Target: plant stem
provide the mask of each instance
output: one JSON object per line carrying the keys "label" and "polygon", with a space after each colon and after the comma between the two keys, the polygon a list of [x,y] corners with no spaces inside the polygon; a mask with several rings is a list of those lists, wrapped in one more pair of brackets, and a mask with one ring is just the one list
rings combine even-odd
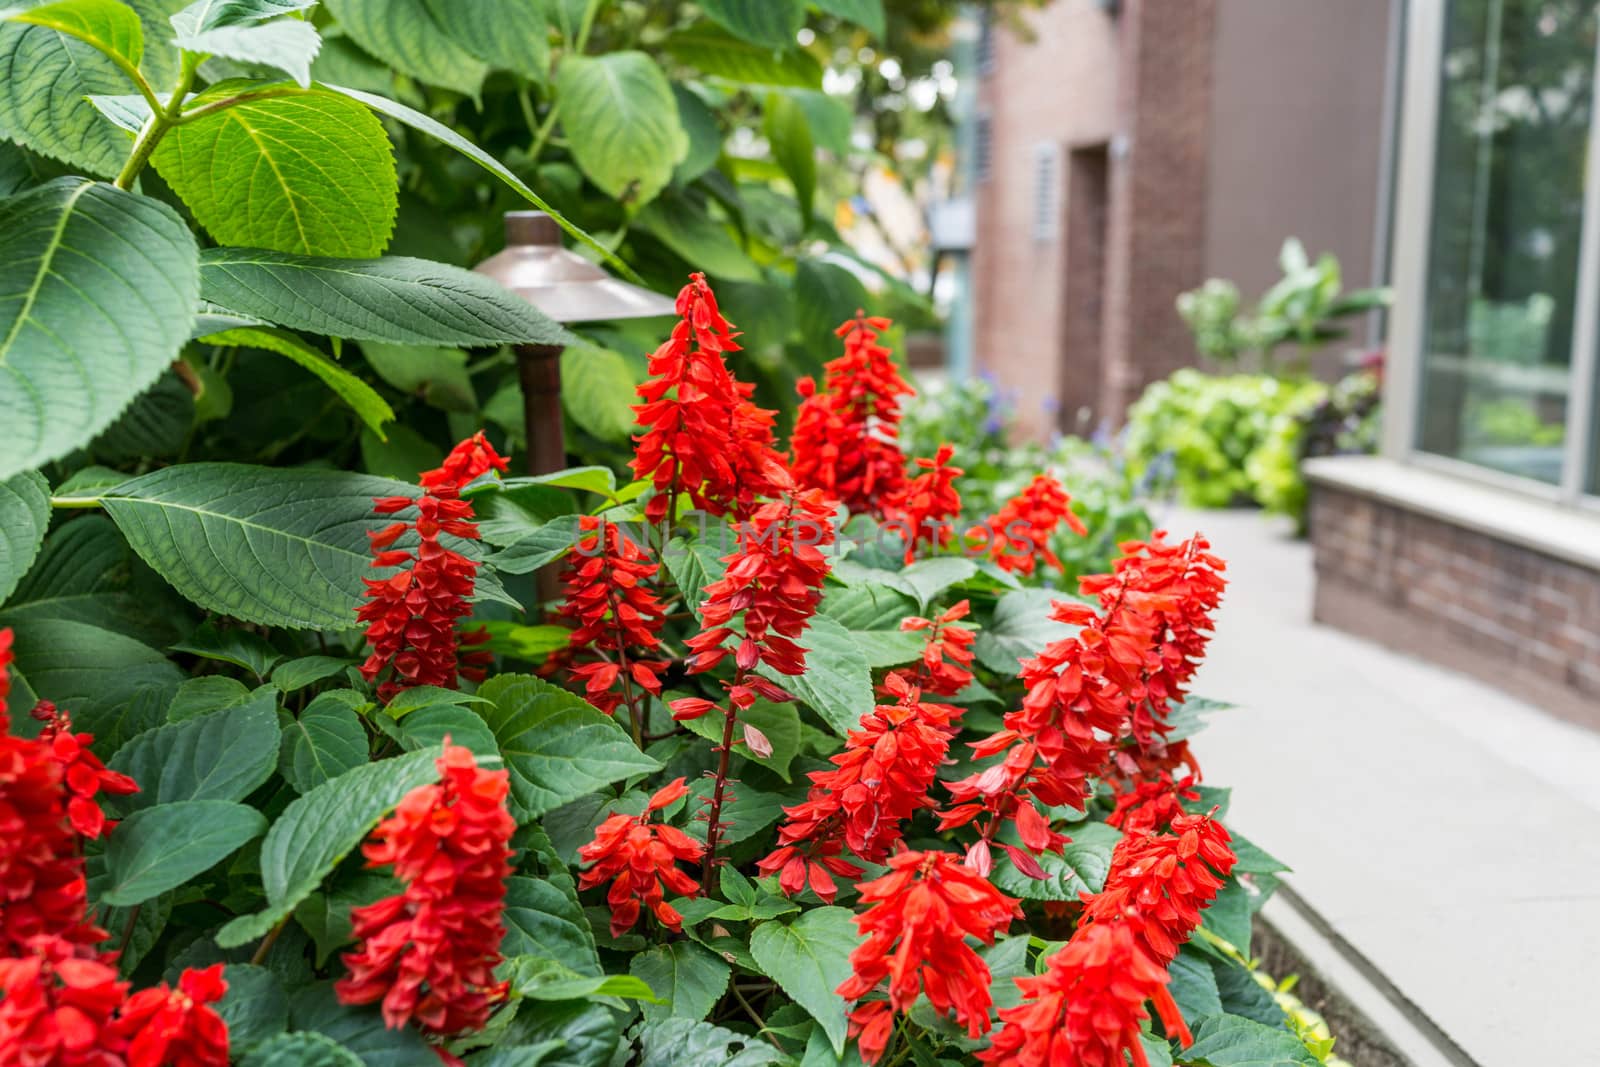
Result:
{"label": "plant stem", "polygon": [[283,931],[289,920],[289,916],[285,916],[263,939],[250,960],[251,965],[260,965]]}
{"label": "plant stem", "polygon": [[165,107],[153,106],[152,115],[137,136],[130,156],[115,181],[117,188],[130,190],[134,182],[148,163],[156,148],[169,130],[179,121],[182,104],[193,85],[200,58],[192,53],[183,53],[178,83]]}
{"label": "plant stem", "polygon": [[118,952],[119,957],[125,952],[129,944],[143,904],[136,904],[131,909],[119,943]]}
{"label": "plant stem", "polygon": [[[722,741],[718,751],[718,766],[709,814],[703,874],[703,883],[707,895],[712,891],[716,854],[721,835],[721,816],[729,773],[737,710],[730,697],[726,708]],[[734,685],[743,685],[745,672],[741,669],[736,673]]]}
{"label": "plant stem", "polygon": [[212,101],[190,110],[181,112],[174,117],[174,124],[184,124],[243,103],[294,95],[301,95],[309,91],[296,86],[279,86],[274,88],[246,92]]}

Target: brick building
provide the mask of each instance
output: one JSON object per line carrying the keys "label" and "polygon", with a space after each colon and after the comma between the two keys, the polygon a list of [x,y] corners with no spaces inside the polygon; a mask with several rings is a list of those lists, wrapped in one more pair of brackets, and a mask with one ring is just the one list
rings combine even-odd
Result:
{"label": "brick building", "polygon": [[1173,305],[1178,294],[1212,276],[1232,278],[1251,297],[1275,281],[1277,252],[1286,236],[1300,236],[1313,252],[1334,251],[1353,286],[1371,282],[1386,178],[1384,131],[1393,35],[1391,0],[1056,0],[1025,18],[1026,28],[986,27],[978,47],[978,87],[972,113],[972,188],[977,220],[970,266],[972,362],[1021,396],[1019,417],[1035,433],[1115,422],[1148,383],[1194,361],[1193,344]]}

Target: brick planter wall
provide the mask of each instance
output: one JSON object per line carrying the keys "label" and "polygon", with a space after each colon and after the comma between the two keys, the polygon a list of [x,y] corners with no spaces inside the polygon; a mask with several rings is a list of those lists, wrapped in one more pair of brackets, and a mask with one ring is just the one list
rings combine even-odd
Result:
{"label": "brick planter wall", "polygon": [[1472,675],[1565,717],[1600,730],[1600,571],[1406,509],[1401,505],[1321,483],[1313,489],[1310,524],[1317,578],[1314,611],[1316,620]]}

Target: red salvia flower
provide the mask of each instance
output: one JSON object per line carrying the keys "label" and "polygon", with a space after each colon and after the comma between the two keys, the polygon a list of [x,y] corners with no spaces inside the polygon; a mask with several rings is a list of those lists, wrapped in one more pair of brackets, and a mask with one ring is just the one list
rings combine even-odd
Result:
{"label": "red salvia flower", "polygon": [[579,849],[579,858],[590,867],[580,873],[579,886],[585,889],[613,880],[606,899],[611,909],[610,932],[615,939],[635,925],[646,907],[663,927],[674,932],[682,930],[682,916],[665,901],[665,890],[691,897],[699,893],[700,885],[677,866],[679,861],[698,863],[705,857],[705,845],[672,826],[651,821],[651,816],[689,793],[680,777],[654,793],[641,815],[612,814],[597,827],[593,841]]}
{"label": "red salvia flower", "polygon": [[949,520],[959,515],[962,503],[953,481],[965,472],[948,464],[955,454],[953,446],[942,443],[933,459],[917,458],[916,465],[924,471],[913,479],[893,501],[888,510],[889,524],[900,529],[906,544],[905,563],[909,565],[915,559],[919,547],[925,545],[942,548],[954,535]]}
{"label": "red salvia flower", "polygon": [[905,480],[904,460],[897,441],[901,397],[914,392],[893,363],[891,350],[879,343],[881,332],[891,326],[890,320],[858,313],[835,331],[844,339],[845,353],[827,364],[821,391],[808,377],[800,383],[801,402],[791,443],[793,477],[800,486],[822,490],[839,501],[852,513],[885,517],[887,504],[899,496]]}
{"label": "red salvia flower", "polygon": [[1115,809],[1107,819],[1108,824],[1129,833],[1155,832],[1168,828],[1174,818],[1184,813],[1183,801],[1197,801],[1201,795],[1194,789],[1197,779],[1191,775],[1175,781],[1170,772],[1162,770],[1153,777],[1131,780],[1114,777],[1110,778],[1115,794]]}
{"label": "red salvia flower", "polygon": [[[124,1058],[128,1042],[113,1020],[114,1013],[124,1004],[128,986],[107,961],[85,954],[81,947],[58,938],[42,937],[0,959],[0,1063],[22,1067],[130,1067],[131,1061]],[[138,1067],[153,1063],[175,1067],[178,1061],[146,1061]],[[215,1061],[191,1061],[205,1067]]]}
{"label": "red salvia flower", "polygon": [[642,403],[633,406],[643,433],[635,438],[634,476],[652,481],[656,493],[646,505],[647,520],[660,523],[681,494],[687,494],[696,506],[714,515],[748,513],[757,497],[767,492],[767,478],[782,466],[780,457],[772,450],[773,413],[752,404],[753,385],[735,380],[722,354],[739,350],[735,331],[719,311],[716,298],[703,274],[695,273],[677,296],[676,311],[680,319],[670,337],[649,358],[649,379],[637,389]]}
{"label": "red salvia flower", "polygon": [[10,689],[9,668],[14,659],[13,647],[14,635],[10,628],[0,628],[0,732],[9,732],[8,698]]}
{"label": "red salvia flower", "polygon": [[225,1022],[210,1005],[220,1000],[228,990],[221,963],[203,969],[185,968],[174,991],[166,983],[133,994],[122,1008],[113,1030],[127,1040],[127,1067],[227,1067],[229,1060],[229,1034]]}
{"label": "red salvia flower", "polygon": [[68,810],[69,821],[74,831],[85,838],[96,839],[116,824],[107,820],[95,796],[101,792],[111,795],[129,795],[139,791],[137,783],[128,776],[109,770],[90,748],[94,737],[87,732],[72,732],[70,716],[48,701],[40,701],[33,710],[32,715],[45,723],[39,739],[49,747],[51,756],[63,767],[63,782],[69,795]]}
{"label": "red salvia flower", "polygon": [[956,708],[922,701],[920,692],[897,673],[887,677],[886,687],[897,703],[877,706],[847,737],[845,750],[831,758],[835,769],[810,773],[812,785],[805,803],[786,808],[787,819],[779,831],[779,847],[757,865],[765,873],[779,872],[782,891],[793,896],[808,884],[824,902],[831,903],[837,891],[829,872],[855,878],[862,869],[838,858],[841,843],[867,862],[883,863],[902,838],[902,823],[918,810],[934,806],[928,794],[946,755]]}
{"label": "red salvia flower", "polygon": [[1050,540],[1057,528],[1064,523],[1080,537],[1088,533],[1081,521],[1070,509],[1071,499],[1058,480],[1048,474],[1038,474],[1022,492],[1007,502],[983,525],[970,532],[985,543],[994,562],[1007,571],[1032,576],[1041,562],[1064,572],[1065,566],[1050,547]]}
{"label": "red salvia flower", "polygon": [[[805,671],[805,649],[797,643],[819,604],[830,564],[823,551],[834,539],[832,503],[818,490],[796,492],[789,490],[780,499],[763,505],[738,527],[739,549],[722,559],[728,564],[724,577],[706,586],[701,611],[703,631],[685,642],[694,655],[690,663],[690,673],[708,671],[732,654],[741,672],[750,671],[760,662],[785,675],[798,675]],[[735,635],[741,638],[735,650],[723,646]]]}
{"label": "red salvia flower", "polygon": [[[859,886],[861,901],[871,906],[855,920],[866,940],[851,953],[852,975],[836,991],[847,1000],[859,1001],[887,982],[887,1001],[892,1012],[907,1012],[920,994],[925,994],[936,1011],[954,1017],[974,1039],[990,1029],[990,971],[967,941],[969,937],[988,945],[1022,913],[1017,900],[1003,895],[951,853],[905,851],[891,858],[886,876]],[[881,1022],[882,1010],[861,1005],[852,1016],[855,1026],[872,1046],[887,1035]],[[883,1048],[862,1047],[863,1057],[874,1063]]]}
{"label": "red salvia flower", "polygon": [[946,696],[955,696],[973,682],[973,674],[970,668],[973,661],[976,632],[957,623],[970,614],[970,601],[962,600],[934,619],[910,617],[902,621],[900,629],[907,632],[928,632],[922,657],[911,677],[912,684],[929,693]]}
{"label": "red salvia flower", "polygon": [[506,809],[509,772],[480,769],[470,751],[447,741],[437,765],[442,780],[410,791],[362,849],[370,867],[389,866],[404,885],[403,892],[351,911],[357,950],[342,956],[350,974],[335,985],[339,999],[348,1005],[381,1002],[386,1025],[397,1029],[413,1019],[426,1032],[442,1036],[481,1028],[508,988],[492,974],[501,959],[506,879],[510,872],[508,843],[516,825]]}
{"label": "red salvia flower", "polygon": [[993,1067],[1126,1067],[1130,1056],[1134,1067],[1150,1067],[1141,1042],[1141,1022],[1148,1017],[1144,1003],[1165,988],[1169,976],[1124,923],[1093,923],[1079,927],[1067,945],[1049,957],[1046,974],[1015,980],[1023,993],[1023,1003],[998,1012],[1003,1024],[988,1049],[977,1052],[977,1059]]}
{"label": "red salvia flower", "polygon": [[[441,467],[421,475],[422,494],[417,500],[405,496],[375,499],[375,512],[385,516],[415,509],[415,520],[398,521],[369,536],[376,568],[398,568],[387,579],[365,579],[367,603],[357,611],[373,650],[360,669],[369,682],[385,676],[377,690],[386,702],[403,689],[426,685],[454,688],[460,676],[479,681],[492,658],[486,651],[461,651],[460,644],[481,645],[487,634],[457,635],[458,622],[470,614],[478,564],[444,542],[445,536],[474,541],[478,536],[471,503],[459,497],[461,487],[490,470],[505,470],[506,463],[480,433],[456,445]],[[394,548],[401,537],[414,531],[418,542],[414,549]]]}
{"label": "red salvia flower", "polygon": [[572,675],[584,682],[588,701],[610,714],[624,698],[616,690],[619,680],[624,690],[635,684],[650,694],[660,696],[662,663],[639,658],[638,653],[650,653],[660,648],[659,634],[666,610],[649,586],[660,567],[647,559],[645,552],[616,525],[593,515],[580,519],[580,538],[568,554],[564,586],[565,598],[559,614],[573,626],[565,659],[589,651],[600,658],[571,668]]}

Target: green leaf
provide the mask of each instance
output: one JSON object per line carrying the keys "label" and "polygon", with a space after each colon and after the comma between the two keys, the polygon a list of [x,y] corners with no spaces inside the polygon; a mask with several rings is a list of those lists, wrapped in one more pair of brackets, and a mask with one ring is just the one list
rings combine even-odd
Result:
{"label": "green leaf", "polygon": [[560,357],[560,371],[563,383],[561,398],[565,412],[578,425],[600,440],[613,443],[627,443],[635,427],[634,403],[636,383],[633,371],[626,358],[616,352],[589,345],[575,345],[565,348]]}
{"label": "green leaf", "polygon": [[1237,858],[1235,869],[1237,873],[1262,874],[1275,874],[1290,871],[1291,868],[1236,832],[1233,832],[1231,846]]}
{"label": "green leaf", "polygon": [[480,166],[536,207],[550,215],[565,232],[590,248],[632,281],[642,283],[636,272],[607,247],[585,231],[572,223],[504,165],[455,131],[421,112],[392,100],[357,89],[330,84],[322,87],[355,99],[377,112],[438,140]]}
{"label": "green leaf", "polygon": [[454,40],[436,18],[425,0],[324,0],[324,6],[335,18],[342,29],[364,49],[402,73],[426,83],[476,97],[487,72],[486,65]]}
{"label": "green leaf", "polygon": [[141,791],[116,802],[123,811],[136,811],[154,805],[196,800],[241,801],[270,778],[276,763],[279,729],[275,706],[269,700],[253,700],[141,733],[117,751],[108,766],[138,781]]}
{"label": "green leaf", "polygon": [[174,19],[185,17],[185,25],[196,30],[205,30],[226,26],[252,24],[314,7],[319,0],[198,0],[181,11]]}
{"label": "green leaf", "polygon": [[1298,1038],[1281,1028],[1269,1027],[1249,1019],[1230,1015],[1219,1015],[1202,1019],[1194,1029],[1195,1044],[1182,1053],[1184,1062],[1207,1065],[1211,1067],[1317,1067],[1319,1060],[1308,1051]]}
{"label": "green leaf", "polygon": [[804,24],[805,10],[801,0],[701,0],[701,7],[710,17],[740,38],[771,50],[783,51],[794,47],[798,32]]}
{"label": "green leaf", "polygon": [[805,115],[815,144],[842,159],[851,154],[855,112],[839,98],[820,91],[788,89],[784,92],[797,104]]}
{"label": "green leaf", "polygon": [[439,1067],[439,1057],[415,1029],[408,1027],[393,1029],[388,1028],[378,1007],[351,1007],[339,1003],[330,983],[317,983],[300,989],[293,994],[290,1006],[290,1024],[298,1030],[315,1032],[333,1041],[356,1056],[367,1067]]}
{"label": "green leaf", "polygon": [[676,1017],[699,1021],[705,1018],[726,991],[732,970],[726,962],[695,942],[685,940],[656,946],[633,957],[629,965],[630,973],[644,981],[662,1003],[641,1005],[645,1020]]}
{"label": "green leaf", "polygon": [[670,35],[665,44],[666,51],[675,59],[708,75],[739,84],[779,86],[816,89],[821,87],[823,74],[821,64],[808,52],[793,49],[781,52],[737,38],[708,25],[701,24]]}
{"label": "green leaf", "polygon": [[996,850],[992,880],[1002,892],[1030,900],[1078,902],[1083,893],[1099,893],[1110,868],[1112,852],[1123,834],[1115,828],[1101,822],[1085,822],[1071,827],[1072,841],[1065,846],[1061,855],[1048,852],[1035,857],[1048,876],[1044,879],[1035,879],[1017,869],[1003,851]]}
{"label": "green leaf", "polygon": [[1202,1016],[1220,1014],[1223,1010],[1215,975],[1208,959],[1185,947],[1169,966],[1170,991],[1186,1021],[1193,1023]]}
{"label": "green leaf", "polygon": [[382,425],[395,420],[395,414],[387,402],[364,381],[344,369],[295,335],[284,331],[267,328],[240,328],[209,335],[202,339],[207,343],[222,346],[234,346],[256,348],[283,355],[315,375],[355,412],[365,425],[381,438],[386,439]]}
{"label": "green leaf", "polygon": [[565,344],[573,339],[566,331],[527,303],[482,275],[451,266],[405,257],[350,260],[303,256],[252,249],[220,248],[207,250],[200,259],[201,296],[229,310],[292,329],[348,339],[418,345],[492,346],[507,343]]}
{"label": "green leaf", "polygon": [[811,0],[812,5],[820,11],[831,14],[860,26],[876,37],[882,38],[886,31],[884,5],[883,0]]}
{"label": "green leaf", "polygon": [[359,696],[347,690],[319,694],[293,721],[285,724],[279,763],[284,779],[299,793],[304,794],[319,786],[368,761],[368,737],[360,719],[352,709],[350,698]]}
{"label": "green leaf", "polygon": [[430,404],[443,410],[471,414],[478,410],[477,396],[467,367],[468,355],[458,348],[445,348],[390,344],[368,341],[361,344],[362,353],[369,364],[386,383],[403,392],[421,397]]}
{"label": "green leaf", "polygon": [[99,183],[69,176],[0,202],[0,233],[6,234],[6,254],[0,261],[0,409],[6,413],[6,432],[0,439],[0,478],[39,467],[86,443],[107,426],[172,363],[187,337],[198,295],[194,239],[175,212],[161,203]]}
{"label": "green leaf", "polygon": [[58,0],[54,2],[3,13],[6,20],[44,27],[59,31],[91,45],[101,52],[122,59],[129,67],[137,67],[143,55],[143,28],[138,16],[130,7],[115,0]]}
{"label": "green leaf", "polygon": [[458,706],[428,707],[406,715],[393,729],[384,731],[398,736],[403,746],[409,751],[425,748],[439,749],[446,737],[454,744],[467,748],[483,762],[498,766],[502,761],[496,738],[478,713],[471,708]]}
{"label": "green leaf", "polygon": [[790,1062],[787,1056],[778,1049],[757,1039],[708,1023],[673,1017],[645,1021],[636,1029],[641,1055],[638,1067],[766,1067]]}
{"label": "green leaf", "polygon": [[676,165],[687,156],[688,138],[678,120],[677,105],[669,82],[653,59],[642,52],[622,51],[595,57],[572,55],[563,59],[558,69],[557,90],[563,125],[570,132],[569,147],[579,168],[599,188],[613,198],[636,205],[650,202],[670,181]]}
{"label": "green leaf", "polygon": [[531,955],[509,960],[508,976],[515,996],[544,1001],[564,1001],[606,996],[637,1000],[654,1000],[654,995],[649,986],[637,977],[617,975],[581,975],[555,960]]}
{"label": "green leaf", "polygon": [[223,709],[248,704],[257,704],[276,712],[278,701],[276,691],[269,687],[260,687],[253,691],[248,689],[238,680],[221,675],[207,675],[185,680],[178,688],[164,709],[164,721],[176,723],[198,718]]}
{"label": "green leaf", "polygon": [[769,977],[773,978],[785,992],[812,1015],[828,1035],[836,1053],[842,1054],[847,1038],[846,1002],[834,990],[852,974],[849,955],[861,941],[851,910],[839,907],[819,907],[806,912],[792,924],[762,923],[752,933],[750,945],[752,955]]}
{"label": "green leaf", "polygon": [[[340,94],[315,91],[246,101],[172,128],[151,157],[158,171],[218,242],[316,256],[366,257],[379,255],[389,242],[397,210],[396,172],[388,138],[379,120],[360,104]],[[194,98],[201,105],[236,94],[241,83],[228,82]]]}
{"label": "green leaf", "polygon": [[524,675],[500,675],[483,684],[478,694],[492,704],[482,710],[511,772],[512,796],[519,810],[519,822],[538,817],[589,792],[630,776],[652,773],[662,765],[637,749],[618,723],[571,693],[538,678]]}
{"label": "green leaf", "polygon": [[787,95],[775,92],[768,94],[764,109],[763,132],[769,142],[774,160],[780,165],[794,187],[801,214],[802,227],[809,227],[812,220],[817,178],[814,146],[808,117],[799,104]]}
{"label": "green leaf", "polygon": [[672,87],[678,110],[679,122],[688,138],[688,153],[675,169],[674,180],[677,185],[684,185],[703,175],[715,165],[721,154],[724,134],[714,111],[689,87],[675,82]]}
{"label": "green leaf", "polygon": [[0,605],[4,602],[18,586],[39,554],[49,524],[51,511],[49,483],[35,471],[19,473],[0,483]]}
{"label": "green leaf", "polygon": [[1273,1027],[1282,1027],[1286,1014],[1276,1001],[1272,992],[1262,986],[1248,967],[1234,960],[1210,957],[1209,961],[1218,989],[1222,1013],[1244,1016]]}
{"label": "green leaf", "polygon": [[426,7],[448,36],[490,66],[511,71],[541,82],[547,78],[550,63],[549,28],[542,0],[476,0],[465,4],[452,0],[424,0]]}
{"label": "green leaf", "polygon": [[241,1061],[240,1067],[365,1067],[360,1059],[329,1038],[316,1033],[302,1032],[281,1034],[258,1046]]}
{"label": "green leaf", "polygon": [[1252,937],[1251,893],[1237,879],[1230,877],[1212,903],[1203,913],[1203,924],[1204,928],[1230,944],[1243,955],[1249,955]]}
{"label": "green leaf", "polygon": [[[48,699],[71,711],[76,729],[94,734],[101,744],[96,747],[104,754],[110,726],[142,690],[152,692],[163,707],[184,676],[160,652],[121,634],[76,621],[42,619],[16,631],[14,649],[17,667],[40,699]],[[14,731],[25,724],[26,716],[12,719]]]}
{"label": "green leaf", "polygon": [[944,591],[975,576],[978,572],[977,566],[969,559],[958,557],[941,557],[916,562],[899,572],[899,579],[914,590],[924,609],[932,605]]}
{"label": "green leaf", "polygon": [[183,50],[201,55],[213,56],[266,66],[286,73],[304,89],[311,85],[311,65],[321,47],[321,38],[310,21],[285,19],[269,22],[231,22],[206,26],[208,12],[216,6],[215,0],[200,0],[195,4],[173,16],[171,22],[177,33],[175,43]]}
{"label": "green leaf", "polygon": [[245,804],[217,800],[193,800],[163,804],[139,811],[122,821],[108,839],[105,852],[110,886],[99,898],[105,903],[120,906],[136,905],[181,884],[209,869],[266,830],[266,817]]}
{"label": "green leaf", "polygon": [[585,975],[601,975],[602,971],[591,930],[575,895],[564,891],[551,881],[517,874],[508,879],[505,906],[506,935],[502,944],[502,953],[508,958],[525,955],[559,959],[576,972]]}
{"label": "green leaf", "polygon": [[[563,1003],[534,1002],[523,1006],[512,1026],[509,1037],[520,1043],[536,1045],[545,1041],[559,1041],[563,1047],[555,1062],[564,1067],[602,1067],[610,1063],[621,1038],[618,1016],[602,1004],[580,1001]],[[504,1067],[525,1067],[519,1061]]]}
{"label": "green leaf", "polygon": [[328,470],[263,468],[232,464],[194,463],[165,468],[126,482],[101,500],[136,552],[183,595],[206,609],[264,625],[332,630],[351,628],[364,591],[362,580],[371,574],[367,534],[388,525],[388,517],[372,515],[373,497],[407,495],[411,488],[383,479]]}
{"label": "green leaf", "polygon": [[727,224],[686,198],[669,192],[645,207],[635,219],[635,225],[643,229],[689,263],[719,279],[755,281],[761,277],[761,270],[739,244]]}
{"label": "green leaf", "polygon": [[[736,755],[774,771],[786,781],[790,781],[789,766],[799,749],[801,740],[801,721],[793,704],[781,704],[759,699],[752,707],[741,711],[738,716],[740,726],[735,735]],[[723,727],[722,715],[712,713],[683,723],[690,731],[720,745]],[[754,727],[766,737],[772,748],[771,756],[758,756],[747,747],[738,743],[745,738],[744,727]]]}
{"label": "green leaf", "polygon": [[362,765],[292,801],[272,825],[261,846],[261,873],[269,907],[262,912],[237,918],[217,932],[217,943],[227,949],[261,936],[315,890],[330,871],[357,846],[374,825],[412,789],[436,780],[438,751],[424,751]]}
{"label": "green leaf", "polygon": [[240,1056],[284,1031],[288,1023],[289,1001],[278,975],[264,967],[246,964],[229,964],[223,970],[228,990],[215,1009],[227,1025],[230,1055]]}
{"label": "green leaf", "polygon": [[528,574],[565,556],[578,537],[578,516],[564,516],[532,528],[523,536],[514,540],[487,558],[495,570],[508,574]]}
{"label": "green leaf", "polygon": [[170,651],[192,654],[204,659],[231,664],[250,671],[259,680],[264,680],[271,668],[282,656],[266,639],[251,631],[234,628],[221,629],[209,622],[201,625],[182,642],[171,646]]}
{"label": "green leaf", "polygon": [[812,344],[834,344],[833,332],[839,323],[854,316],[857,310],[872,306],[872,301],[863,283],[853,273],[835,263],[814,259],[802,259],[797,262],[793,290],[799,328],[803,339]]}
{"label": "green leaf", "polygon": [[758,671],[804,701],[823,718],[839,737],[845,737],[874,706],[871,673],[866,656],[850,632],[836,621],[823,614],[813,618],[798,642],[807,649],[805,674],[793,677],[779,674],[762,664]]}
{"label": "green leaf", "polygon": [[1018,675],[1020,660],[1038,655],[1048,644],[1073,636],[1077,628],[1053,620],[1050,615],[1055,600],[1070,599],[1058,591],[1035,588],[1007,592],[998,602],[989,625],[980,632],[973,647],[980,663],[1006,678]]}

